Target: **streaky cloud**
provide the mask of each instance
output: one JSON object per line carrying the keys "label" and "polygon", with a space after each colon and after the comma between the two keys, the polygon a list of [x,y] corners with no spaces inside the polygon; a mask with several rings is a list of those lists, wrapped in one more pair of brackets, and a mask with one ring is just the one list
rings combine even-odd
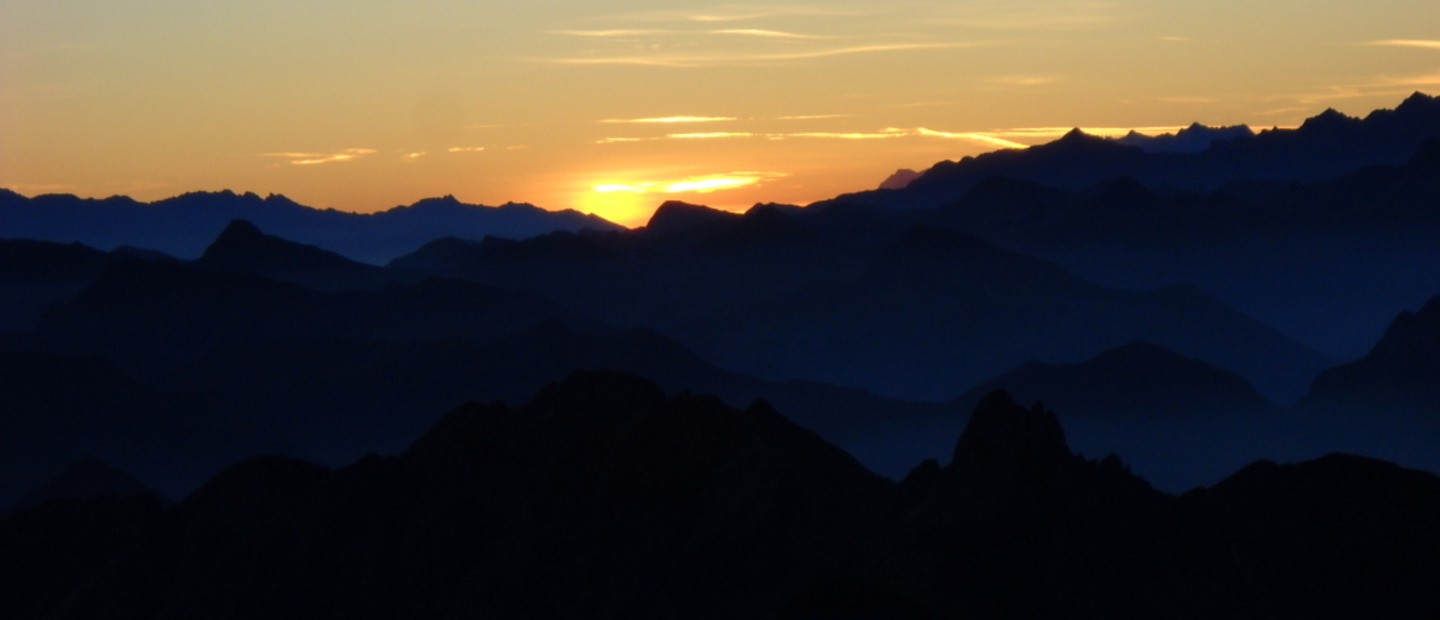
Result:
{"label": "streaky cloud", "polygon": [[288,159],[291,165],[315,165],[338,162],[352,161],[361,157],[377,153],[376,149],[362,148],[352,148],[330,153],[294,152],[262,153],[261,157],[270,157]]}
{"label": "streaky cloud", "polygon": [[865,45],[798,52],[778,53],[728,54],[684,56],[616,56],[608,57],[548,59],[552,63],[579,65],[630,65],[690,68],[783,61],[808,60],[858,54],[889,52],[971,48],[985,44],[969,42],[952,42],[948,43],[914,43]]}
{"label": "streaky cloud", "polygon": [[652,124],[698,123],[734,121],[737,117],[701,116],[682,116],[657,117],[628,119],[606,119],[599,121],[603,123],[629,123]]}
{"label": "streaky cloud", "polygon": [[610,29],[606,30],[551,30],[546,32],[553,34],[587,37],[603,38],[648,36],[660,34],[666,34],[672,32],[668,30],[654,29]]}
{"label": "streaky cloud", "polygon": [[1440,40],[1423,40],[1401,39],[1391,39],[1368,42],[1364,45],[1375,46],[1385,46],[1414,47],[1440,50]]}
{"label": "streaky cloud", "polygon": [[726,29],[709,31],[713,34],[740,35],[773,38],[812,39],[831,38],[823,36],[762,29]]}

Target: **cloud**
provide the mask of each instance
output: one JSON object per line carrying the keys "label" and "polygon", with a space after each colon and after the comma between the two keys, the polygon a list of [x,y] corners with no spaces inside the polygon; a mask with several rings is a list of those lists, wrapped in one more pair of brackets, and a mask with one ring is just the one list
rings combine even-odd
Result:
{"label": "cloud", "polygon": [[598,57],[549,59],[552,63],[579,65],[630,65],[687,68],[785,61],[817,59],[848,55],[885,52],[968,48],[983,45],[979,43],[951,42],[947,43],[910,43],[865,45],[794,52],[759,53],[724,53],[709,55],[602,56]]}
{"label": "cloud", "polygon": [[988,83],[1012,86],[1034,86],[1052,83],[1062,80],[1059,76],[1039,75],[1010,75],[1006,76],[996,76],[984,79]]}
{"label": "cloud", "polygon": [[419,160],[419,159],[428,155],[428,152],[421,151],[423,152],[414,152],[402,155],[402,157],[407,161],[413,162]]}
{"label": "cloud", "polygon": [[699,133],[677,133],[667,134],[666,138],[683,139],[706,139],[723,138],[746,137],[751,137],[757,134],[745,132],[701,132]]}
{"label": "cloud", "polygon": [[586,37],[607,38],[619,37],[623,38],[659,35],[674,32],[667,30],[645,29],[611,29],[607,30],[555,30],[545,31],[554,34]]}
{"label": "cloud", "polygon": [[627,19],[656,22],[684,22],[717,23],[759,20],[782,17],[797,17],[850,16],[862,14],[858,11],[838,9],[831,7],[793,5],[789,6],[755,5],[724,5],[701,11],[685,10],[667,10],[636,13],[613,16],[618,19]]}
{"label": "cloud", "polygon": [[361,157],[377,153],[376,149],[362,148],[353,148],[331,153],[297,152],[264,153],[260,156],[288,159],[291,165],[316,165],[328,163],[352,161]]}
{"label": "cloud", "polygon": [[446,150],[451,153],[466,153],[481,152],[485,150],[485,147],[452,147]]}
{"label": "cloud", "polygon": [[710,31],[711,34],[739,35],[773,38],[811,39],[830,38],[819,35],[811,35],[780,31],[760,29],[727,29]]}
{"label": "cloud", "polygon": [[1364,45],[1375,46],[1385,46],[1416,47],[1440,50],[1440,40],[1418,40],[1396,39],[1366,42]]}
{"label": "cloud", "polygon": [[599,122],[605,123],[643,123],[647,124],[696,123],[733,121],[738,119],[734,117],[690,116],[670,116],[668,117],[638,118],[634,119],[606,119]]}
{"label": "cloud", "polygon": [[786,173],[745,171],[695,176],[672,180],[616,181],[597,184],[592,187],[593,191],[602,193],[625,192],[644,194],[653,193],[679,193],[686,192],[707,193],[757,184],[767,180],[787,177]]}
{"label": "cloud", "polygon": [[[1026,148],[1026,144],[1002,138],[1000,132],[949,132],[920,127],[907,129],[891,127],[872,132],[772,132],[768,133],[736,132],[672,133],[660,138],[607,138],[598,140],[597,144],[650,141],[668,139],[694,140],[699,139],[725,139],[752,138],[776,141],[796,139],[843,140],[879,140],[903,138],[932,138],[968,140],[999,148]],[[1070,128],[1044,128],[1019,131],[1018,135],[1028,137],[1060,136]]]}

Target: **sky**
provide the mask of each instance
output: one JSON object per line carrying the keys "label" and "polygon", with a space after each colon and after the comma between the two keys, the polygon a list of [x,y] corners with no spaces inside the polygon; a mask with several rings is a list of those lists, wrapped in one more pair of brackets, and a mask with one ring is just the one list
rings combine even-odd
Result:
{"label": "sky", "polygon": [[675,199],[738,210],[762,201],[801,204],[874,187],[898,168],[923,169],[941,160],[1048,141],[1074,126],[1097,134],[1166,133],[1191,123],[1291,127],[1329,107],[1357,116],[1396,105],[1411,92],[1440,93],[1440,4],[1432,0],[1109,1],[981,0],[743,4],[641,0],[415,0],[403,3],[374,0],[0,0],[0,186],[27,194],[127,195],[144,200],[218,189],[282,194],[311,206],[369,213],[447,193],[472,204],[527,202],[549,209],[575,208],[630,225],[643,223],[663,200]]}

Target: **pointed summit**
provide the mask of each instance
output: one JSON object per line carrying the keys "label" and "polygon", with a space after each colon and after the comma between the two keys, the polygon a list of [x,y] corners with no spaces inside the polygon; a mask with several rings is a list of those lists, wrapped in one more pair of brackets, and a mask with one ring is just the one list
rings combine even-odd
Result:
{"label": "pointed summit", "polygon": [[700,226],[725,221],[737,220],[740,216],[736,214],[705,206],[670,199],[659,206],[645,226],[645,230],[650,234],[667,234],[685,231]]}
{"label": "pointed summit", "polygon": [[1032,485],[1050,477],[1067,463],[1075,458],[1067,445],[1064,432],[1055,414],[1047,410],[1039,403],[1028,409],[1018,405],[1006,391],[998,390],[986,396],[975,409],[955,448],[952,467],[963,475],[988,481]]}
{"label": "pointed summit", "polygon": [[194,262],[197,267],[214,271],[250,273],[269,276],[303,272],[351,272],[369,270],[369,266],[350,260],[332,252],[265,234],[248,220],[238,219],[230,222],[200,258]]}

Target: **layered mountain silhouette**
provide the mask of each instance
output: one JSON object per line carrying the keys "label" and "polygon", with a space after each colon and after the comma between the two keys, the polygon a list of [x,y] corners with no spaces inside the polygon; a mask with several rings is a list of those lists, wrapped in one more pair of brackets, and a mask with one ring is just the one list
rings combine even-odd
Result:
{"label": "layered mountain silhouette", "polygon": [[1401,312],[1374,346],[1366,355],[1322,372],[1295,408],[1295,413],[1328,435],[1328,439],[1335,448],[1366,454],[1379,455],[1416,467],[1440,469],[1440,456],[1434,448],[1440,440],[1440,359],[1440,298],[1432,298],[1419,310]]}
{"label": "layered mountain silhouette", "polygon": [[1256,459],[1281,453],[1301,458],[1314,457],[1334,448],[1308,438],[1308,429],[1265,398],[1239,375],[1151,343],[1135,341],[1104,352],[1087,361],[1071,363],[1030,361],[969,389],[957,399],[957,409],[971,409],[995,390],[1004,390],[1022,402],[1041,402],[1061,414],[1073,446],[1087,454],[1121,453],[1158,488],[1178,492],[1213,481]]}
{"label": "layered mountain silhouette", "polygon": [[901,483],[887,482],[759,401],[741,410],[704,396],[667,396],[657,386],[628,375],[602,372],[573,374],[520,407],[470,404],[448,413],[399,457],[368,457],[335,471],[286,457],[258,457],[231,468],[173,507],[139,499],[53,502],[0,521],[0,573],[12,587],[0,592],[0,607],[8,617],[115,618],[235,614],[281,618],[506,617],[777,618],[864,617],[1346,618],[1375,613],[1388,618],[1426,618],[1439,611],[1432,587],[1440,572],[1440,478],[1375,460],[1337,454],[1293,465],[1258,462],[1211,487],[1176,497],[1155,491],[1115,457],[1089,461],[1072,453],[1054,412],[1018,405],[1002,391],[982,399],[945,465],[927,461]]}
{"label": "layered mountain silhouette", "polygon": [[742,216],[722,215],[691,206],[669,205],[656,214],[659,229],[597,234],[556,233],[523,241],[439,242],[393,262],[392,266],[504,287],[530,287],[573,309],[581,309],[611,325],[648,327],[673,338],[722,367],[773,380],[800,378],[860,387],[883,395],[912,399],[945,399],[988,377],[1035,357],[1078,360],[1135,339],[1151,340],[1241,373],[1277,398],[1295,399],[1326,362],[1322,357],[1198,291],[1184,287],[1138,292],[1097,287],[1042,259],[1002,249],[959,232],[926,225],[909,225],[878,244],[852,243],[832,228],[774,206],[758,206]]}
{"label": "layered mountain silhouette", "polygon": [[487,236],[521,238],[558,230],[613,230],[621,227],[596,216],[570,210],[550,212],[528,204],[511,203],[497,207],[465,204],[452,196],[427,199],[370,215],[307,207],[279,195],[237,194],[231,191],[190,193],[147,204],[120,196],[99,200],[78,198],[69,194],[28,197],[0,188],[0,219],[5,237],[83,244],[106,250],[128,245],[153,249],[184,258],[197,257],[232,220],[243,219],[291,240],[328,249],[356,261],[378,265],[440,237],[453,236],[478,239]]}
{"label": "layered mountain silhouette", "polygon": [[1280,408],[1265,399],[1239,375],[1148,342],[1137,341],[1106,351],[1087,361],[1075,363],[1051,363],[1031,361],[974,387],[959,398],[963,408],[970,409],[989,393],[1003,389],[1022,402],[1043,400],[1051,407],[1073,415],[1116,419],[1193,417],[1226,413],[1249,415],[1274,415]]}
{"label": "layered mountain silhouette", "polygon": [[1254,137],[1254,132],[1250,127],[1243,125],[1220,127],[1207,127],[1197,122],[1172,134],[1167,133],[1155,136],[1146,135],[1132,130],[1124,136],[1114,140],[1119,144],[1138,147],[1148,152],[1165,152],[1198,153],[1206,150],[1218,141]]}
{"label": "layered mountain silhouette", "polygon": [[935,207],[958,198],[988,177],[1003,176],[1074,190],[1128,175],[1148,186],[1192,190],[1213,190],[1241,180],[1294,181],[1318,181],[1351,172],[1369,164],[1398,164],[1409,158],[1426,138],[1440,135],[1440,102],[1418,91],[1392,110],[1376,110],[1363,119],[1348,117],[1332,109],[1309,119],[1296,129],[1270,129],[1251,136],[1242,135],[1209,141],[1208,146],[1197,152],[1140,146],[1090,136],[1077,129],[1051,143],[1024,149],[1010,149],[936,164],[901,189],[872,191],[844,196],[838,200],[858,200],[891,208],[912,209]]}
{"label": "layered mountain silhouette", "polygon": [[126,498],[148,495],[165,502],[163,495],[131,475],[95,458],[83,458],[71,464],[52,479],[26,493],[7,513],[19,510],[29,510],[49,501],[87,500],[109,498]]}

